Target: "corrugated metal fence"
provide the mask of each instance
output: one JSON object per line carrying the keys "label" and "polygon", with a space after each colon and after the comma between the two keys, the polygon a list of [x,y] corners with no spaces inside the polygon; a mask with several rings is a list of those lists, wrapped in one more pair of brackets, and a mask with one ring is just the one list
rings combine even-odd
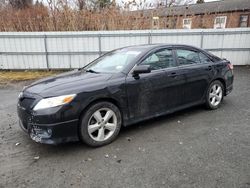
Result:
{"label": "corrugated metal fence", "polygon": [[0,33],[0,69],[57,69],[78,68],[83,66],[104,53],[113,49],[125,46],[140,44],[161,43],[188,44],[206,49],[218,56],[227,58],[235,65],[245,65],[250,64],[250,28],[241,29],[237,29],[232,29],[216,30],[212,29],[178,30],[155,30],[111,31],[74,32],[7,32]]}

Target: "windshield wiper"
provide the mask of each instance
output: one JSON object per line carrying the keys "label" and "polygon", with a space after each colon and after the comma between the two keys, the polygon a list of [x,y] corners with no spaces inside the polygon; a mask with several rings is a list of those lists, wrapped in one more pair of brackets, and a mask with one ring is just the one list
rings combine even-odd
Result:
{"label": "windshield wiper", "polygon": [[84,71],[92,73],[100,73],[98,72],[97,72],[91,69],[87,69]]}

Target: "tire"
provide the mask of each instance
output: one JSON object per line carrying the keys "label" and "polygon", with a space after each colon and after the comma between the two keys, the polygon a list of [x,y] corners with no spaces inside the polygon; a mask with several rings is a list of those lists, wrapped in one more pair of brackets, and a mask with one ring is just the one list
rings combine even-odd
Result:
{"label": "tire", "polygon": [[223,102],[224,92],[224,85],[218,80],[216,80],[212,82],[208,88],[206,95],[206,107],[211,110],[214,110],[220,107],[222,100]]}
{"label": "tire", "polygon": [[117,106],[116,107],[113,103],[107,102],[98,102],[89,107],[83,115],[82,114],[81,123],[79,129],[79,136],[82,141],[88,145],[93,147],[97,147],[109,144],[110,143],[115,140],[119,133],[121,128],[122,120],[120,111]]}

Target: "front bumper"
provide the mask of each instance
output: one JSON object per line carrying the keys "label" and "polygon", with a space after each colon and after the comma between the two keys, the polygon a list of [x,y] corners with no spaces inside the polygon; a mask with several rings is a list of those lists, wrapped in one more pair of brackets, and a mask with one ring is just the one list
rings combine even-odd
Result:
{"label": "front bumper", "polygon": [[30,136],[30,138],[36,142],[40,143],[49,144],[58,144],[68,142],[78,141],[77,126],[78,120],[74,120],[70,121],[57,123],[53,124],[45,124],[47,125],[41,124],[33,124],[29,123],[28,125],[24,126],[21,119],[19,122],[20,127]]}
{"label": "front bumper", "polygon": [[47,144],[57,144],[66,142],[77,141],[79,140],[78,135],[78,119],[68,120],[61,121],[63,120],[62,116],[63,112],[59,109],[60,110],[55,110],[54,113],[48,112],[48,114],[38,114],[34,113],[31,111],[24,108],[18,104],[17,109],[18,114],[19,118],[19,124],[23,131],[24,130],[30,137],[30,138],[36,142]]}

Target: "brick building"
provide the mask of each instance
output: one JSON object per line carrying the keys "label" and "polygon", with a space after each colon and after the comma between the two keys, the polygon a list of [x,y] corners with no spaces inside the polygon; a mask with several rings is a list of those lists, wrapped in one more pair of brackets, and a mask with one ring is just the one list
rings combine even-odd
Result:
{"label": "brick building", "polygon": [[210,28],[214,28],[218,29],[223,28],[249,27],[250,27],[250,0],[222,0],[220,1],[210,2],[198,4],[194,4],[186,6],[177,6],[147,10],[142,11],[143,15],[148,18],[148,23],[152,22],[151,23],[151,28],[156,29],[162,29],[166,28],[173,29],[181,29]]}

